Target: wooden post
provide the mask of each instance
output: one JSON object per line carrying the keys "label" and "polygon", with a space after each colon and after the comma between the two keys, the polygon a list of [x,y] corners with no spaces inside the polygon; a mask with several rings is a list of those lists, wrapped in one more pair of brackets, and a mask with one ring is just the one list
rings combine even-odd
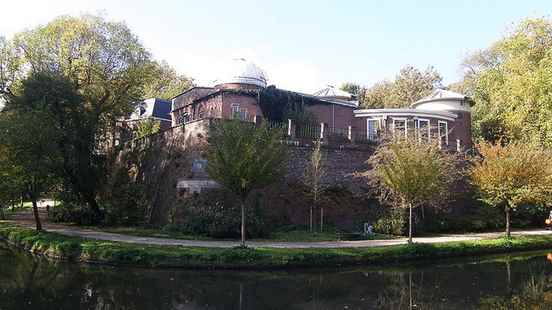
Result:
{"label": "wooden post", "polygon": [[320,139],[322,140],[324,137],[324,123],[321,123],[320,126],[321,126],[320,129]]}
{"label": "wooden post", "polygon": [[348,126],[348,140],[351,141],[352,141],[352,126]]}
{"label": "wooden post", "polygon": [[456,146],[457,152],[461,152],[461,144],[460,139],[457,139],[456,142]]}
{"label": "wooden post", "polygon": [[439,149],[442,149],[442,141],[441,137],[439,137],[438,144]]}

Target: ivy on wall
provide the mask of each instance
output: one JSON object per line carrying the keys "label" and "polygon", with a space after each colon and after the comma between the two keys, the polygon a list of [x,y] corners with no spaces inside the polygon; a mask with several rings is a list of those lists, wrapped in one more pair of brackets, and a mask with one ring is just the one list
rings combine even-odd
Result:
{"label": "ivy on wall", "polygon": [[292,92],[279,89],[272,85],[262,89],[259,93],[259,104],[264,115],[269,121],[280,122],[290,119],[294,120],[300,123],[314,123],[316,120],[313,114],[306,110],[304,106],[317,102],[316,99]]}

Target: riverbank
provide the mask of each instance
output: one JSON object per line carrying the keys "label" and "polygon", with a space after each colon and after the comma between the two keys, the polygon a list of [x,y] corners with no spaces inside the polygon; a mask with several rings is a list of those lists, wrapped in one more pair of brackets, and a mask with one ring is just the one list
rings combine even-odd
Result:
{"label": "riverbank", "polygon": [[39,232],[7,222],[0,222],[0,238],[13,246],[48,258],[78,262],[149,267],[213,268],[220,269],[280,269],[300,267],[332,267],[352,265],[373,265],[394,264],[419,260],[504,253],[552,248],[552,236],[520,236],[507,240],[503,238],[440,243],[432,244],[394,245],[378,247],[354,248],[296,248],[292,249],[274,248],[223,248],[189,247],[165,245],[145,245],[120,242],[85,239],[77,237],[71,237],[49,232]]}

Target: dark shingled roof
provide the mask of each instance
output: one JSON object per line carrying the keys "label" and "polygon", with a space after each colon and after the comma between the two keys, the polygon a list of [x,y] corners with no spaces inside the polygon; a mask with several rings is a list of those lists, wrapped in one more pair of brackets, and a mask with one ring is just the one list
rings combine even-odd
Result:
{"label": "dark shingled roof", "polygon": [[153,117],[159,119],[163,119],[171,122],[171,102],[167,100],[156,98],[151,98],[143,101],[137,104],[135,111],[131,114],[129,120],[136,120],[148,118]]}
{"label": "dark shingled roof", "polygon": [[171,110],[171,102],[167,100],[156,98],[155,99],[154,106],[152,114],[153,117],[161,118],[171,120],[171,114],[170,116]]}
{"label": "dark shingled roof", "polygon": [[213,93],[218,91],[217,89],[209,87],[193,87],[187,91],[173,98],[173,110],[181,108],[192,103],[196,100],[203,97],[207,96]]}

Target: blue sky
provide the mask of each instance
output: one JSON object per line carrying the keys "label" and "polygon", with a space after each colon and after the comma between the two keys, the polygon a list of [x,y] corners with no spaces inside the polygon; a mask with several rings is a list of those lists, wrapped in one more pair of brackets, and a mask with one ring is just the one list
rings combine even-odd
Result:
{"label": "blue sky", "polygon": [[0,18],[0,34],[9,37],[18,31],[46,22],[61,14],[100,13],[112,20],[124,20],[156,58],[166,60],[179,71],[195,78],[199,84],[209,84],[218,77],[219,72],[224,71],[230,59],[240,57],[251,59],[267,72],[270,83],[286,89],[308,92],[312,92],[327,85],[338,85],[349,80],[368,86],[380,80],[394,77],[402,66],[411,65],[422,68],[432,65],[443,75],[445,83],[454,82],[460,78],[459,66],[463,58],[472,51],[486,47],[503,36],[512,25],[527,17],[549,17],[552,12],[552,1],[491,1],[443,1],[423,0],[415,1],[232,1],[117,1],[113,0],[83,1],[68,0],[36,1],[17,0],[2,5],[3,12]]}

